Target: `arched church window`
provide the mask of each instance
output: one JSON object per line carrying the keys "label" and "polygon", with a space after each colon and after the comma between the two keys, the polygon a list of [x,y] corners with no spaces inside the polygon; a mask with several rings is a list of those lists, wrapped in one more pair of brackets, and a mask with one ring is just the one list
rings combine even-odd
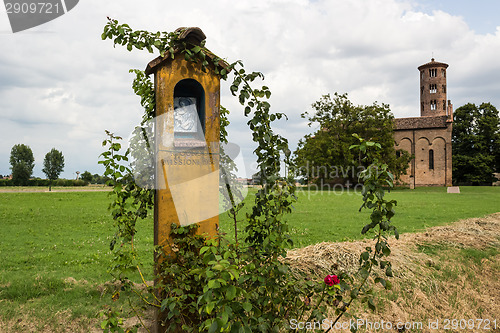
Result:
{"label": "arched church window", "polygon": [[429,170],[433,170],[434,168],[434,153],[432,149],[430,149],[429,152]]}

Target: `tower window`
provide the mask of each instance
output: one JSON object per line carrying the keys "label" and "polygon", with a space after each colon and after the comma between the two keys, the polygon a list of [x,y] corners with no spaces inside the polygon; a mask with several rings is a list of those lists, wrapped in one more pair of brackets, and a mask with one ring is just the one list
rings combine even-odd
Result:
{"label": "tower window", "polygon": [[424,109],[424,104],[422,101],[421,106],[421,110],[423,113]]}
{"label": "tower window", "polygon": [[421,79],[425,78],[424,77],[424,72],[422,69],[421,74]]}
{"label": "tower window", "polygon": [[443,100],[443,110],[446,110],[446,100]]}
{"label": "tower window", "polygon": [[437,69],[429,69],[429,76],[432,77],[436,77],[437,75]]}
{"label": "tower window", "polygon": [[442,77],[446,77],[446,70],[445,69],[441,69],[441,73]]}
{"label": "tower window", "polygon": [[446,93],[446,85],[442,85],[442,89],[443,93]]}
{"label": "tower window", "polygon": [[430,87],[430,91],[431,95],[433,93],[437,93],[437,85],[435,84],[431,84]]}
{"label": "tower window", "polygon": [[433,170],[434,168],[434,153],[432,149],[430,149],[429,152],[429,170]]}
{"label": "tower window", "polygon": [[430,103],[430,106],[431,110],[436,110],[436,106],[437,104],[436,100],[432,100]]}

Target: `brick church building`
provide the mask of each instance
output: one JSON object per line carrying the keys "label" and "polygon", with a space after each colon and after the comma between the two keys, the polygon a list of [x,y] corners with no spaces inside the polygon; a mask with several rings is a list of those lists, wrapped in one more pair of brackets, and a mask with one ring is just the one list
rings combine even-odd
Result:
{"label": "brick church building", "polygon": [[396,150],[404,149],[414,156],[406,175],[401,176],[401,181],[412,188],[420,186],[452,186],[452,141],[453,106],[447,98],[446,71],[448,64],[437,62],[433,58],[430,62],[418,67],[420,74],[420,117],[402,118],[395,119],[395,130],[394,134]]}

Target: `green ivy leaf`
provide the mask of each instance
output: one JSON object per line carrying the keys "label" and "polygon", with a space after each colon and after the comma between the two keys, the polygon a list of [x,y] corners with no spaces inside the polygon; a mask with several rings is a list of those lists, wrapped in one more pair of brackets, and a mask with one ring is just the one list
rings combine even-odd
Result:
{"label": "green ivy leaf", "polygon": [[386,285],[385,289],[387,290],[391,290],[392,289],[392,285],[390,281],[386,281]]}
{"label": "green ivy leaf", "polygon": [[218,280],[209,280],[207,284],[207,287],[210,289],[215,289],[220,288],[220,284]]}
{"label": "green ivy leaf", "polygon": [[248,302],[246,302],[242,304],[243,309],[247,312],[251,311],[252,307],[252,304]]}
{"label": "green ivy leaf", "polygon": [[387,266],[386,271],[387,272],[385,272],[387,276],[392,277],[393,277],[393,274],[391,266],[389,266],[391,265]]}
{"label": "green ivy leaf", "polygon": [[220,264],[217,264],[212,267],[215,271],[216,270],[220,271],[224,270],[224,266]]}
{"label": "green ivy leaf", "polygon": [[376,309],[376,307],[374,303],[372,298],[369,298],[368,301],[368,308],[369,306],[370,310],[375,311]]}
{"label": "green ivy leaf", "polygon": [[236,297],[236,293],[237,291],[235,286],[233,285],[229,285],[226,291],[226,299],[228,300],[232,300]]}
{"label": "green ivy leaf", "polygon": [[385,289],[387,285],[387,284],[385,279],[381,278],[380,279],[379,277],[375,279],[375,283],[380,283]]}
{"label": "green ivy leaf", "polygon": [[219,328],[217,321],[218,320],[213,320],[213,321],[208,331],[209,333],[213,333],[218,332]]}

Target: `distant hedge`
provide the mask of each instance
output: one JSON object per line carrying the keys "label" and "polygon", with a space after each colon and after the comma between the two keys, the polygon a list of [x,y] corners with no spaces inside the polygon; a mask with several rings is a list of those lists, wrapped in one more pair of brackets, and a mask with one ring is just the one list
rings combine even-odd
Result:
{"label": "distant hedge", "polygon": [[[89,183],[80,179],[79,180],[69,179],[59,179],[52,182],[52,186],[68,187],[81,186],[87,186]],[[49,180],[36,178],[29,180],[27,186],[44,186],[49,187]],[[14,186],[12,179],[0,179],[0,187],[5,186]]]}

